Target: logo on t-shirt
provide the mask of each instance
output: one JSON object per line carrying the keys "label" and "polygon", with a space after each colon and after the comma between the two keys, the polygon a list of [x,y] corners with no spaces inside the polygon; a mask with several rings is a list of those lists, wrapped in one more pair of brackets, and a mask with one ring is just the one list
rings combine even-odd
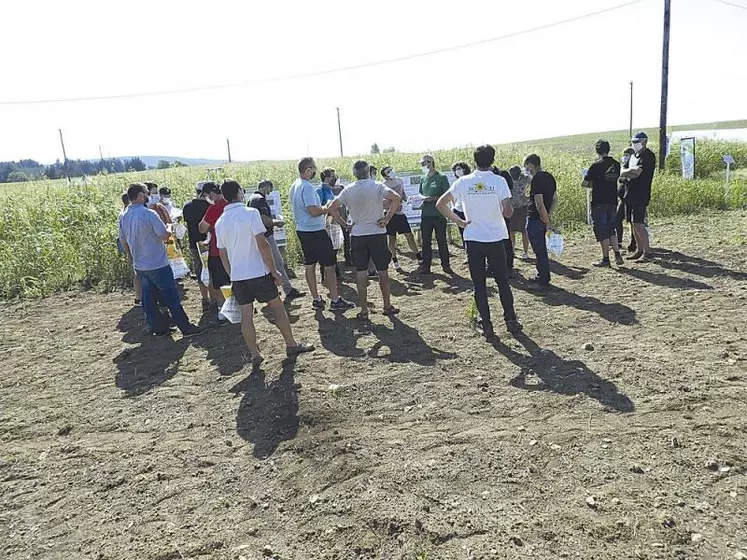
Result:
{"label": "logo on t-shirt", "polygon": [[610,165],[605,172],[605,181],[612,182],[616,182],[619,176],[616,169],[615,165]]}
{"label": "logo on t-shirt", "polygon": [[495,187],[486,185],[485,183],[479,182],[474,185],[470,186],[469,189],[470,193],[479,194],[489,194],[495,192]]}

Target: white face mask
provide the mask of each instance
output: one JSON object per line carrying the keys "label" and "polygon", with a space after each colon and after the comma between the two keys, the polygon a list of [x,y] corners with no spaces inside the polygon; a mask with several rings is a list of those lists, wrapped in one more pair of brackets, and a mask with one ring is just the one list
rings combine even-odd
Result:
{"label": "white face mask", "polygon": [[150,194],[149,197],[149,205],[154,205],[160,202],[161,199],[159,194]]}
{"label": "white face mask", "polygon": [[170,204],[171,202],[171,201],[170,197],[163,197],[161,200],[162,203],[165,204]]}
{"label": "white face mask", "polygon": [[430,169],[427,165],[422,165],[424,166],[421,166],[422,173],[427,175],[429,173]]}
{"label": "white face mask", "polygon": [[457,178],[462,177],[464,173],[462,168],[457,168],[454,172],[454,173]]}
{"label": "white face mask", "polygon": [[396,173],[393,169],[388,171],[387,177],[390,179],[394,179],[397,177]]}
{"label": "white face mask", "polygon": [[633,143],[632,147],[636,153],[636,154],[641,152],[643,148],[643,144],[641,143]]}
{"label": "white face mask", "polygon": [[528,177],[531,177],[532,175],[530,170],[528,169],[530,168],[525,168],[524,171],[524,175]]}

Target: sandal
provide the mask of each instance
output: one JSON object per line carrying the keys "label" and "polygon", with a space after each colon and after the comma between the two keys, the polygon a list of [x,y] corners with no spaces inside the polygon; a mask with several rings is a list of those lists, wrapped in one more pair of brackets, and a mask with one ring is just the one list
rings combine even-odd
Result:
{"label": "sandal", "polygon": [[401,311],[399,309],[392,305],[388,306],[390,307],[383,309],[382,313],[387,316],[392,316],[397,314]]}

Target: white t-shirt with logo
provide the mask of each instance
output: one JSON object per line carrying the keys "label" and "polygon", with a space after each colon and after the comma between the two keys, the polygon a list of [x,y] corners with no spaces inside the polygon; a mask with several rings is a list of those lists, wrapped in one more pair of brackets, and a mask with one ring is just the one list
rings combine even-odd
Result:
{"label": "white t-shirt with logo", "polygon": [[466,219],[471,222],[464,230],[464,241],[493,242],[508,239],[509,236],[502,210],[502,201],[511,198],[511,193],[505,179],[491,171],[477,171],[460,178],[451,186],[449,191],[457,202],[461,202]]}
{"label": "white t-shirt with logo", "polygon": [[215,231],[217,248],[227,250],[231,271],[231,281],[238,281],[264,277],[271,272],[265,264],[257,244],[256,236],[265,234],[266,230],[258,210],[247,207],[242,201],[226,205],[222,215],[215,224]]}

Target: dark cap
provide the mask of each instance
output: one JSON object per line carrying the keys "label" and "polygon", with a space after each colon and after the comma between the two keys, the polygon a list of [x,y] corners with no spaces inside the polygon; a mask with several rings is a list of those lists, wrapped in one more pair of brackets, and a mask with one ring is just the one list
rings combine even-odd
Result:
{"label": "dark cap", "polygon": [[159,189],[159,193],[163,198],[164,196],[168,197],[171,195],[171,191],[170,188],[166,187],[162,187]]}
{"label": "dark cap", "polygon": [[427,162],[434,163],[434,158],[432,155],[428,154],[424,154],[421,158],[419,162],[420,166],[421,165]]}
{"label": "dark cap", "polygon": [[208,195],[214,193],[220,193],[220,189],[216,183],[212,181],[207,181],[202,186],[202,194]]}
{"label": "dark cap", "polygon": [[258,184],[258,188],[266,187],[273,187],[274,189],[274,185],[271,180],[267,179],[262,179]]}
{"label": "dark cap", "polygon": [[631,141],[634,142],[642,140],[648,140],[648,137],[646,133],[642,131],[636,133],[633,137]]}

